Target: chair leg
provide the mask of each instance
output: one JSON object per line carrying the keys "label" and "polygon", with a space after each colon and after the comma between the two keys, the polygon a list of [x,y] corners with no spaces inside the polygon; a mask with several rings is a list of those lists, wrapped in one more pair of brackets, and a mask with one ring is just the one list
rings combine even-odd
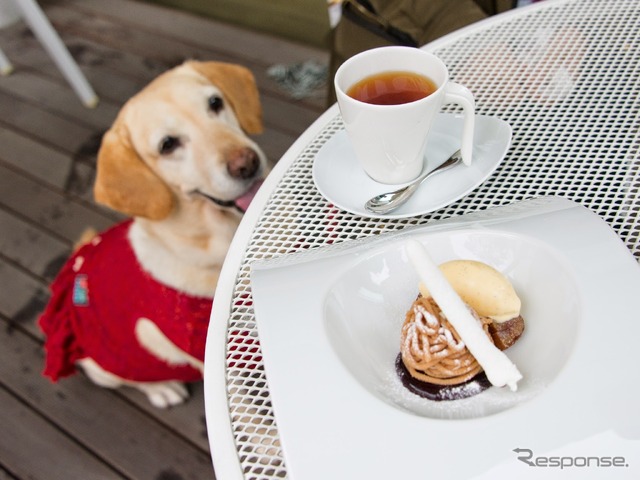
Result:
{"label": "chair leg", "polygon": [[62,41],[38,5],[35,0],[15,0],[15,4],[20,10],[25,21],[30,27],[40,42],[47,51],[72,87],[85,106],[92,108],[96,106],[98,102],[98,97],[79,68]]}
{"label": "chair leg", "polygon": [[0,49],[0,75],[1,75],[5,76],[10,74],[13,70],[13,66],[8,59]]}

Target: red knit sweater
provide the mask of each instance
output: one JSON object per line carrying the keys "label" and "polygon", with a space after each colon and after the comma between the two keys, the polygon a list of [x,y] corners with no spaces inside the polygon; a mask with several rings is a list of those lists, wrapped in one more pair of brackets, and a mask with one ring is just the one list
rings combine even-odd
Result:
{"label": "red knit sweater", "polygon": [[106,370],[122,378],[135,381],[161,381],[170,380],[195,381],[202,378],[201,373],[190,366],[175,366],[155,357],[140,345],[135,336],[134,329],[137,320],[142,317],[149,319],[178,347],[192,356],[203,361],[206,336],[212,304],[212,298],[191,296],[156,281],[139,264],[129,242],[128,233],[132,220],[127,220],[100,234],[73,254],[63,267],[51,286],[51,298],[38,323],[46,336],[46,362],[44,374],[54,381],[74,373],[76,360],[90,357]]}

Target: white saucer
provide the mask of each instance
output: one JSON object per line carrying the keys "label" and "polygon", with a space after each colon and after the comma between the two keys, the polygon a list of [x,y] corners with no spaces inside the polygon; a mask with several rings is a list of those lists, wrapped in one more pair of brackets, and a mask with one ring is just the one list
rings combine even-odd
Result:
{"label": "white saucer", "polygon": [[[325,143],[316,156],[313,167],[313,181],[322,195],[339,208],[361,216],[375,218],[401,218],[420,215],[442,208],[456,201],[475,189],[490,176],[502,161],[510,145],[512,133],[508,123],[495,117],[477,115],[472,165],[468,167],[463,165],[441,173],[425,182],[405,205],[387,215],[377,215],[365,210],[364,204],[370,197],[396,189],[400,186],[382,184],[371,179],[360,166],[349,141],[345,130],[341,130]],[[438,115],[428,139],[426,154],[426,169],[431,169],[443,162],[460,147],[463,119],[461,115],[443,113]]]}

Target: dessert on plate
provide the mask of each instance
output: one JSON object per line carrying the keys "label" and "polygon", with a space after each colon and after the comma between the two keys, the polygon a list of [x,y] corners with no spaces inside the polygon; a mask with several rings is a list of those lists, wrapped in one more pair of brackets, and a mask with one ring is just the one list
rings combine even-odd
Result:
{"label": "dessert on plate", "polygon": [[[396,361],[396,369],[404,386],[414,393],[432,400],[452,400],[464,398],[477,394],[493,385],[499,386],[508,385],[514,390],[521,376],[517,369],[501,351],[507,349],[519,339],[524,330],[524,321],[520,313],[521,301],[507,278],[488,264],[471,260],[456,260],[444,263],[438,269],[435,264],[424,266],[424,257],[416,261],[415,256],[410,254],[421,277],[418,296],[407,312],[401,333],[400,353]],[[418,248],[418,255],[426,254],[421,244]]]}

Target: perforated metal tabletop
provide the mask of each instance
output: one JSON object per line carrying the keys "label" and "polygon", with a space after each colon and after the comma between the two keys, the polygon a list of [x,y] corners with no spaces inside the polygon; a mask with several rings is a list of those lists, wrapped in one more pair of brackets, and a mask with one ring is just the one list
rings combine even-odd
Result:
{"label": "perforated metal tabletop", "polygon": [[513,130],[512,146],[497,171],[483,185],[450,206],[426,215],[398,220],[366,219],[337,209],[316,190],[312,178],[312,166],[316,153],[343,125],[336,106],[332,107],[305,132],[279,162],[245,216],[227,258],[216,293],[208,340],[205,373],[205,395],[209,435],[217,478],[281,479],[287,476],[286,462],[282,453],[264,371],[253,310],[249,274],[252,261],[400,229],[544,195],[564,196],[596,212],[614,229],[636,258],[640,258],[640,227],[638,218],[640,185],[640,3],[636,0],[549,0],[480,22],[423,47],[439,56],[448,65],[452,79],[465,85],[475,94],[478,114],[497,116],[510,124]]}

